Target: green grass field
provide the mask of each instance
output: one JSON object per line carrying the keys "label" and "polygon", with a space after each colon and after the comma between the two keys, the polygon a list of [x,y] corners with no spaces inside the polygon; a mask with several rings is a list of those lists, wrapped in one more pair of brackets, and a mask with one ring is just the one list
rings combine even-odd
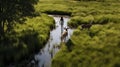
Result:
{"label": "green grass field", "polygon": [[[17,67],[24,67],[24,63],[26,63],[27,62],[22,59],[29,59],[30,55],[33,54],[44,46],[48,39],[49,38],[50,30],[54,28],[55,27],[54,23],[56,22],[52,18],[42,13],[53,14],[68,15],[71,17],[69,22],[68,23],[69,27],[74,28],[76,28],[72,35],[70,39],[67,43],[61,43],[61,48],[60,50],[53,59],[52,62],[52,67],[120,67],[120,0],[40,0],[36,6],[35,4],[35,11],[41,16],[31,17],[33,18],[28,17],[24,18],[27,20],[22,24],[16,24],[11,32],[5,35],[5,38],[1,38],[0,41],[0,67],[5,67],[6,63],[8,63],[15,62],[16,66]],[[81,24],[87,24],[91,21],[93,21],[93,26],[88,31],[87,29],[81,30]]]}
{"label": "green grass field", "polygon": [[52,62],[52,67],[119,67],[120,65],[120,48],[119,50],[120,46],[120,30],[119,32],[120,26],[119,28],[120,22],[119,24],[109,23],[108,24],[102,25],[97,25],[91,26],[93,27],[89,30],[91,31],[85,30],[81,30],[81,27],[78,27],[74,32],[71,38],[67,43],[68,44],[62,44],[62,48],[61,49],[56,55]]}
{"label": "green grass field", "polygon": [[[71,28],[77,28],[74,32],[70,40],[65,44],[62,43],[61,46],[62,46],[60,50],[53,59],[52,62],[52,67],[120,67],[120,46],[120,30],[119,32],[120,26],[119,28],[120,24],[120,4],[119,0],[118,1],[108,0],[103,1],[105,2],[93,1],[85,1],[61,0],[53,0],[55,1],[49,0],[41,0],[40,4],[36,5],[37,11],[37,12],[41,12],[53,14],[64,14],[72,16],[68,24]],[[90,22],[91,21],[93,21],[93,25],[90,30],[84,29],[86,30],[81,30],[81,24],[86,24]]]}

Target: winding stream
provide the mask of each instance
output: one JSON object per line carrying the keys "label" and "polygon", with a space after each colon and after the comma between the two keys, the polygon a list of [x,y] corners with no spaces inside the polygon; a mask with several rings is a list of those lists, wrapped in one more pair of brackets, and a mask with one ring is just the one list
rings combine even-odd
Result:
{"label": "winding stream", "polygon": [[[48,15],[51,16],[54,18],[56,25],[55,23],[56,27],[56,28],[50,32],[50,37],[44,48],[40,50],[40,52],[34,56],[35,60],[39,62],[38,63],[37,67],[51,67],[51,61],[55,54],[59,51],[59,47],[58,46],[60,45],[61,41],[60,36],[61,38],[61,25],[59,23],[60,17],[62,16],[64,20],[64,26],[62,27],[67,27],[67,23],[70,18],[69,16],[57,15]],[[72,29],[68,29],[68,36],[67,41],[69,39],[73,31]]]}

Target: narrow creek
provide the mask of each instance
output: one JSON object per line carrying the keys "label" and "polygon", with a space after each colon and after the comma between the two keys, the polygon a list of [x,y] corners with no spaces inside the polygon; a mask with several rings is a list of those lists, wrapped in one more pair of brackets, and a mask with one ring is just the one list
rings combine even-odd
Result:
{"label": "narrow creek", "polygon": [[[61,41],[60,36],[61,38],[61,25],[59,23],[60,18],[63,17],[64,21],[64,26],[62,27],[68,27],[67,24],[68,20],[69,22],[70,17],[69,16],[61,15],[48,15],[54,18],[55,22],[56,28],[51,31],[50,33],[50,37],[44,48],[40,50],[40,52],[34,56],[35,60],[39,61],[38,62],[38,63],[37,67],[51,67],[51,61],[54,56],[59,50],[61,48],[57,47],[60,46]],[[68,29],[68,36],[67,41],[69,39],[72,34],[73,30],[72,29]]]}

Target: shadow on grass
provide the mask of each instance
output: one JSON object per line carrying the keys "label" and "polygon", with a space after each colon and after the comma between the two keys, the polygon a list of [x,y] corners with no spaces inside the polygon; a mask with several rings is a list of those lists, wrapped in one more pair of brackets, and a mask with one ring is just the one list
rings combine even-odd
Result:
{"label": "shadow on grass", "polygon": [[73,46],[73,44],[70,38],[66,44],[68,51],[70,51],[71,53]]}
{"label": "shadow on grass", "polygon": [[54,10],[56,11],[46,11],[45,13],[49,14],[60,15],[66,15],[71,16],[71,12],[58,11]]}

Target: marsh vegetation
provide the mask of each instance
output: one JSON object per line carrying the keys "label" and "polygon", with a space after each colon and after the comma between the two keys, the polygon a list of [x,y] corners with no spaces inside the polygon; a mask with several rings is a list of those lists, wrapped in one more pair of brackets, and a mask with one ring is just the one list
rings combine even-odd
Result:
{"label": "marsh vegetation", "polygon": [[[51,30],[56,27],[55,26],[55,20],[51,17],[46,14],[50,14],[69,15],[70,19],[68,23],[69,27],[75,29],[71,37],[68,41],[67,43],[61,43],[61,47],[60,50],[55,56],[52,60],[52,67],[120,67],[120,34],[120,8],[120,0],[39,0],[41,1],[35,0],[26,1],[20,0],[22,1],[16,0],[13,1],[9,0],[10,1],[4,0],[0,0],[0,67],[5,67],[11,64],[12,64],[18,67],[24,67],[25,63],[26,65],[35,52],[39,52],[39,50],[43,48],[48,40],[50,35],[50,30]],[[82,25],[84,24],[85,25],[90,24],[91,20],[92,22],[92,26],[88,29],[82,29]]]}
{"label": "marsh vegetation", "polygon": [[[63,11],[63,14],[66,14],[71,16],[71,18],[68,24],[71,28],[76,28],[71,38],[67,43],[63,44],[61,44],[62,46],[61,50],[59,51],[53,59],[52,63],[52,67],[99,67],[97,66],[104,67],[118,67],[120,66],[119,59],[120,61],[119,47],[120,35],[119,37],[120,32],[119,30],[120,20],[119,15],[120,17],[120,8],[119,10],[120,5],[119,1],[112,1],[114,0],[109,1],[105,0],[101,2],[102,1],[64,1],[60,0],[58,1],[41,1],[42,5],[39,5],[39,9],[41,7],[45,7],[42,9],[44,10],[38,11],[48,13],[55,12],[61,14]],[[82,27],[80,26],[83,24],[88,24],[92,21],[93,22],[92,25],[89,30],[87,29],[81,30]],[[47,4],[43,3],[46,2]],[[45,9],[48,8],[49,6],[49,9]],[[45,6],[47,5],[48,7]],[[55,5],[52,5],[53,4]],[[52,9],[53,8],[55,9]]]}

